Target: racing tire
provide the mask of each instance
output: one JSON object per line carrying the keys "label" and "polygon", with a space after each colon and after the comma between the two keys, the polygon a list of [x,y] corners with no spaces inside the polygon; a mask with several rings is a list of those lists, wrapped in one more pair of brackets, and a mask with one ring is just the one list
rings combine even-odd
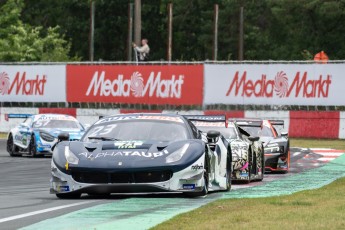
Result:
{"label": "racing tire", "polygon": [[33,157],[37,157],[37,153],[36,140],[35,135],[32,135],[30,141],[28,149],[29,151],[29,155],[31,155]]}
{"label": "racing tire", "polygon": [[251,147],[250,149],[248,159],[248,180],[245,181],[245,183],[249,184],[251,181],[251,176],[253,164],[253,152]]}
{"label": "racing tire", "polygon": [[232,181],[231,183],[232,167],[232,160],[231,162],[232,157],[231,153],[229,150],[230,155],[229,153],[227,157],[228,159],[227,158],[226,174],[226,190],[224,191],[230,191],[231,189]]}
{"label": "racing tire", "polygon": [[261,166],[261,174],[262,174],[260,179],[258,179],[258,181],[262,181],[264,179],[265,169],[265,163],[264,152],[262,152],[261,161],[262,161],[261,164],[262,168]]}
{"label": "racing tire", "polygon": [[7,147],[7,151],[11,157],[15,157],[19,155],[17,155],[16,146],[14,144],[13,138],[12,134],[10,134],[7,141],[6,146]]}
{"label": "racing tire", "polygon": [[56,196],[61,199],[79,199],[81,197],[81,193],[57,193]]}

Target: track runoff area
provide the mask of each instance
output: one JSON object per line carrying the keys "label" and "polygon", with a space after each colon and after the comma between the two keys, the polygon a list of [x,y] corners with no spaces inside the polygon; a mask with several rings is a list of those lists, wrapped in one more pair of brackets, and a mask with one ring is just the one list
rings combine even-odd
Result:
{"label": "track runoff area", "polygon": [[249,184],[233,184],[231,192],[216,192],[200,198],[187,198],[178,194],[156,195],[113,195],[105,197],[98,197],[84,196],[80,199],[74,200],[60,200],[53,195],[49,194],[50,158],[37,158],[21,157],[13,158],[8,155],[5,148],[5,140],[0,140],[0,173],[3,175],[0,180],[2,186],[0,190],[0,229],[98,229],[147,229],[165,221],[181,213],[187,212],[213,201],[220,199],[265,197],[291,194],[302,190],[315,189],[324,186],[345,175],[345,156],[344,151],[325,149],[291,148],[291,161],[290,174],[266,174],[263,182],[253,182]]}

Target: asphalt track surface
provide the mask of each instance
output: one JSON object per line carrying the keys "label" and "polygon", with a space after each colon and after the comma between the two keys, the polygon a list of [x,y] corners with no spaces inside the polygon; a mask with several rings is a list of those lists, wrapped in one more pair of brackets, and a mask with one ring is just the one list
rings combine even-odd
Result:
{"label": "asphalt track surface", "polygon": [[[134,202],[138,205],[149,205],[149,203],[162,198],[170,198],[176,200],[176,206],[183,205],[179,201],[183,197],[177,194],[161,195],[114,195],[103,197],[98,197],[83,195],[81,199],[71,200],[64,200],[58,199],[55,195],[49,194],[50,166],[51,157],[36,158],[26,157],[10,157],[6,151],[6,144],[5,140],[0,140],[0,225],[0,229],[16,229],[29,226],[36,223],[54,218],[77,211],[102,205],[109,206],[108,213],[102,213],[106,215],[113,212],[117,203],[129,203]],[[328,161],[324,155],[311,152],[305,149],[291,148],[291,165],[289,174],[265,174],[265,178],[263,182],[253,182],[249,184],[236,184],[232,186],[233,190],[261,185],[271,181],[278,180],[292,174],[298,174],[305,171],[325,165]],[[221,196],[221,193],[213,193],[208,195],[206,199],[191,199],[191,203],[204,204],[216,199]],[[122,220],[131,219],[137,213],[130,210],[117,210]],[[47,230],[50,226],[45,226]],[[72,220],[78,222],[78,219]]]}

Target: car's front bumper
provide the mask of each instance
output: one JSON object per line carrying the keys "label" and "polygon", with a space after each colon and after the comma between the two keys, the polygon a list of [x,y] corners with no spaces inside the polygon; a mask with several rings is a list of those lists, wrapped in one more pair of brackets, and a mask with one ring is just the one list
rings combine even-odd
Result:
{"label": "car's front bumper", "polygon": [[55,164],[53,159],[51,165],[51,174],[52,174],[50,186],[50,193],[87,193],[98,194],[121,193],[155,193],[178,192],[198,192],[202,190],[204,186],[203,174],[204,170],[203,168],[191,167],[195,165],[203,165],[204,161],[204,155],[187,168],[173,173],[170,179],[162,181],[147,183],[84,183],[76,181],[74,177],[61,171]]}

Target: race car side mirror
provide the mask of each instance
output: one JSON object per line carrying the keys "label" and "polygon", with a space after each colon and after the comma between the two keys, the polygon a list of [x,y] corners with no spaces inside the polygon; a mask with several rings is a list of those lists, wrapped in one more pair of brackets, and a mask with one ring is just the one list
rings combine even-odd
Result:
{"label": "race car side mirror", "polygon": [[261,137],[257,137],[249,136],[248,139],[253,142],[256,141],[258,141],[260,138]]}
{"label": "race car side mirror", "polygon": [[59,142],[64,141],[68,141],[69,139],[69,133],[60,133],[58,136],[58,140]]}
{"label": "race car side mirror", "polygon": [[220,136],[221,135],[219,131],[211,130],[207,132],[207,138],[209,143],[216,143],[218,140]]}
{"label": "race car side mirror", "polygon": [[288,137],[288,132],[281,132],[281,136],[286,137]]}

